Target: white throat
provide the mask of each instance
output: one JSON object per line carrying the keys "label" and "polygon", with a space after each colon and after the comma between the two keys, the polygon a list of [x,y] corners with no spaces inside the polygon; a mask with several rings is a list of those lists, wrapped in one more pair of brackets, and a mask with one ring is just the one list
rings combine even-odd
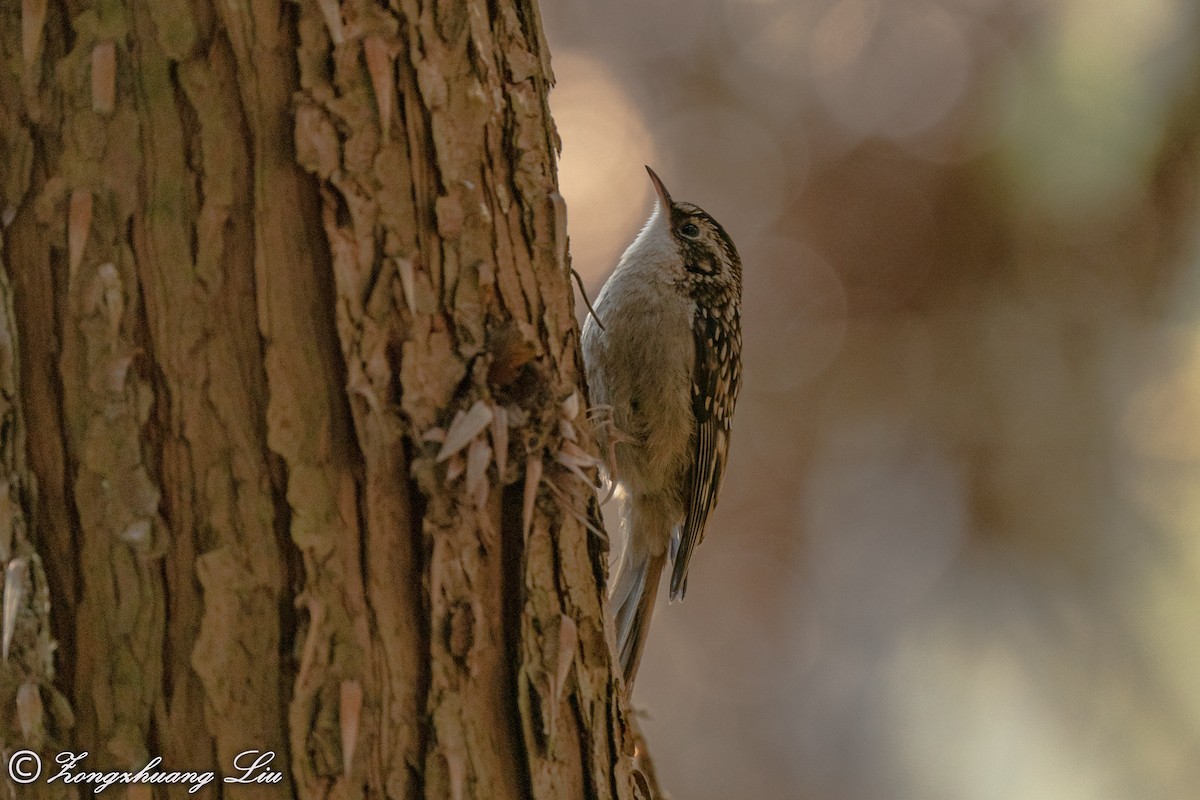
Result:
{"label": "white throat", "polygon": [[627,270],[665,275],[677,280],[685,277],[683,263],[677,244],[671,234],[668,215],[664,211],[659,203],[636,238],[625,251],[617,265],[617,271]]}

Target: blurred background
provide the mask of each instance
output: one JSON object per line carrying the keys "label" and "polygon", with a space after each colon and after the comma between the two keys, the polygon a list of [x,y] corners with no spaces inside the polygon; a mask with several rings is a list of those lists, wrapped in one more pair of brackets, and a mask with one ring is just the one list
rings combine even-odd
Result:
{"label": "blurred background", "polygon": [[635,695],[663,783],[677,800],[1009,800],[1143,800],[1200,798],[1200,146],[1200,10],[1192,0],[702,0],[689,3],[555,0],[542,5],[557,83],[550,100],[563,142],[560,178],[568,204],[573,258],[593,296],[652,208],[653,194],[642,164],[654,166],[676,198],[696,202],[724,223],[745,263],[744,381],[721,505],[692,566],[688,602],[658,609]]}

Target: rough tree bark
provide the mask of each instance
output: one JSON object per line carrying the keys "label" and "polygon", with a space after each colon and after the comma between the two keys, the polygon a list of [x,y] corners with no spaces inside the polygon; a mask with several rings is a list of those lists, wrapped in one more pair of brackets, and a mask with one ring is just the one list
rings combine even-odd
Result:
{"label": "rough tree bark", "polygon": [[[272,750],[283,781],[251,787],[211,785],[192,797],[633,798],[632,734],[613,670],[603,614],[606,542],[586,526],[593,447],[585,418],[574,309],[565,270],[565,216],[555,188],[555,136],[545,100],[551,74],[535,1],[430,0],[0,0],[0,556],[6,565],[4,608],[15,638],[0,671],[0,742],[6,755],[19,748],[89,750],[88,770],[136,769],[158,754],[165,768],[228,772],[242,750]],[[187,788],[116,788],[103,796],[183,797]],[[61,784],[9,785],[12,796],[70,796]]]}

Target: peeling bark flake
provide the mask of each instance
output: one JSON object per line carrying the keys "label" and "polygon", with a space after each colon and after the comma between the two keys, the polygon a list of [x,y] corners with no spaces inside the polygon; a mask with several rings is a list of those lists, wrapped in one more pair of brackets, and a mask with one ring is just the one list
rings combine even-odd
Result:
{"label": "peeling bark flake", "polygon": [[43,30],[45,25],[48,0],[22,0],[22,49],[23,61],[26,68],[34,67],[39,57],[42,43]]}
{"label": "peeling bark flake", "polygon": [[110,40],[97,43],[92,49],[91,60],[91,76],[92,108],[96,113],[106,115],[112,112],[115,106],[116,86],[116,54],[115,43]]}
{"label": "peeling bark flake", "polygon": [[90,190],[79,188],[73,191],[70,198],[68,214],[68,254],[69,274],[73,280],[82,262],[83,254],[91,226],[93,211],[93,196]]}
{"label": "peeling bark flake", "polygon": [[492,410],[484,400],[477,400],[467,412],[458,411],[447,432],[445,440],[436,457],[436,461],[440,463],[460,451],[491,424],[493,417]]}
{"label": "peeling bark flake", "polygon": [[350,779],[360,729],[363,695],[361,682],[351,680],[342,682],[340,689],[339,718],[341,733],[341,742],[343,757],[343,773],[346,778]]}
{"label": "peeling bark flake", "polygon": [[380,36],[372,34],[365,37],[363,43],[367,65],[375,95],[379,118],[379,124],[382,138],[385,145],[389,140],[395,96],[395,68],[390,45]]}

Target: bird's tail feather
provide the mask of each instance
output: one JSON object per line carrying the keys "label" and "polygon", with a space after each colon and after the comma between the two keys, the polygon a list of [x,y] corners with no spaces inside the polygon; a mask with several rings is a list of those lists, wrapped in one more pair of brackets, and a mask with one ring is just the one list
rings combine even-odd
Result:
{"label": "bird's tail feather", "polygon": [[627,688],[632,686],[644,647],[663,568],[667,557],[665,544],[669,537],[670,525],[665,514],[655,512],[653,505],[632,498],[626,507],[627,515],[623,521],[626,533],[625,542],[616,570],[610,601],[615,611],[618,652]]}

